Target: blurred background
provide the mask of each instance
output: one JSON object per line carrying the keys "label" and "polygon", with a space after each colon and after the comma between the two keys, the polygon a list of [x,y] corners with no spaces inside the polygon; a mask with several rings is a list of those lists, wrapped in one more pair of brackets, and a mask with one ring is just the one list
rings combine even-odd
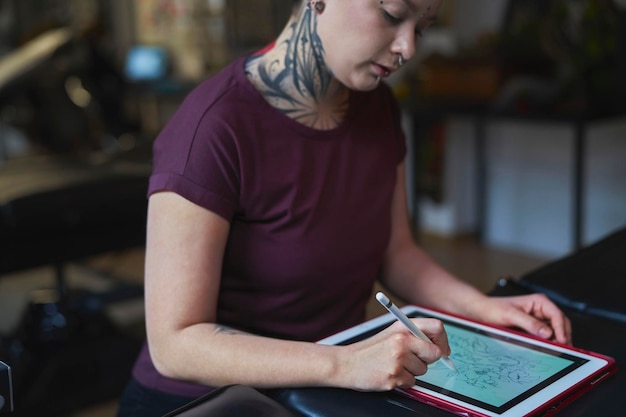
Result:
{"label": "blurred background", "polygon": [[[115,401],[128,377],[134,356],[143,338],[141,291],[147,179],[150,171],[151,142],[192,87],[240,55],[264,47],[281,31],[291,9],[291,0],[0,0],[0,359],[13,367],[17,415],[115,415]],[[409,202],[415,234],[435,257],[454,272],[487,292],[501,274],[518,275],[594,242],[626,225],[626,2],[622,0],[446,0],[438,22],[420,38],[417,56],[389,81],[401,103],[409,153],[407,161]]]}

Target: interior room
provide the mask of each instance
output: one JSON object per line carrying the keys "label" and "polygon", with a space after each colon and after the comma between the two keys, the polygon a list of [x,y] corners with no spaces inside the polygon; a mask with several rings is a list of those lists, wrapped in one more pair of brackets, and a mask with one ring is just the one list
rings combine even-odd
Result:
{"label": "interior room", "polygon": [[[191,90],[235,58],[268,46],[282,29],[290,14],[291,0],[1,0],[0,5],[0,360],[13,367],[14,416],[112,417],[144,337],[143,280],[148,178],[151,171],[152,142]],[[449,271],[488,293],[505,277],[516,279],[596,243],[626,227],[626,3],[619,0],[536,1],[498,0],[445,0],[438,21],[420,37],[416,55],[387,81],[401,106],[406,143],[407,193],[411,225],[418,242]],[[368,309],[368,319],[385,313],[375,301]],[[621,267],[621,286],[626,279],[626,268]]]}

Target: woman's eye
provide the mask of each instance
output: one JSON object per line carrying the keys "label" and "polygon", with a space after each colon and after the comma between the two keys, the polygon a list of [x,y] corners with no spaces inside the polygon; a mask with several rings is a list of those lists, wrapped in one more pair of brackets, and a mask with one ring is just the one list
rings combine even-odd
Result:
{"label": "woman's eye", "polygon": [[[396,17],[396,16],[390,13],[385,10],[382,10],[383,15],[386,20],[391,24],[395,26],[399,25],[403,23],[404,19],[400,17]],[[415,30],[415,34],[416,38],[421,38],[422,36],[422,31],[421,29],[416,27]]]}
{"label": "woman's eye", "polygon": [[383,14],[386,20],[395,25],[400,24],[402,21],[402,19],[394,16],[386,11],[383,10]]}

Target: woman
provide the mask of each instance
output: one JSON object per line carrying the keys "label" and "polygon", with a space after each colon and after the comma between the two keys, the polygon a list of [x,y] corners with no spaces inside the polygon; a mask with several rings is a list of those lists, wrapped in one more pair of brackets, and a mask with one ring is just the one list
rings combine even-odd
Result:
{"label": "woman", "polygon": [[430,259],[413,241],[407,217],[403,158],[405,151],[397,106],[384,80],[413,56],[420,35],[434,21],[442,0],[327,0],[301,3],[274,45],[254,55],[243,57],[193,91],[155,142],[153,171],[150,188],[145,280],[147,343],[137,362],[130,385],[121,403],[120,415],[162,414],[218,386],[237,383],[266,388],[292,386],[333,386],[364,390],[385,390],[413,385],[414,376],[426,372],[428,364],[451,352],[441,322],[425,319],[414,321],[434,343],[419,341],[398,324],[369,339],[345,347],[321,346],[311,342],[363,321],[374,282],[378,277],[388,289],[410,303],[426,305],[500,325],[520,327],[536,335],[566,343],[570,340],[569,320],[546,298],[539,295],[492,299],[454,277]]}

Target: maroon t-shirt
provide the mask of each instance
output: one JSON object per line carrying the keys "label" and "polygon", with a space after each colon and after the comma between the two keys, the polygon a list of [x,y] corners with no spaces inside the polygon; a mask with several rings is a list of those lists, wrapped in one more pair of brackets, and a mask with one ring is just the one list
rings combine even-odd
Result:
{"label": "maroon t-shirt", "polygon": [[[390,235],[391,202],[396,180],[396,169],[406,153],[397,104],[387,85],[381,84],[373,92],[351,92],[349,112],[340,126],[329,131],[318,131],[298,123],[269,105],[245,77],[243,57],[198,86],[187,98],[155,141],[152,173],[148,194],[165,190],[172,191],[230,221],[231,228],[224,259],[217,314],[219,323],[257,334],[286,339],[313,341],[362,322]],[[197,396],[209,391],[208,387],[161,377],[153,366],[145,348],[134,369],[134,377],[146,386],[179,395]]]}

